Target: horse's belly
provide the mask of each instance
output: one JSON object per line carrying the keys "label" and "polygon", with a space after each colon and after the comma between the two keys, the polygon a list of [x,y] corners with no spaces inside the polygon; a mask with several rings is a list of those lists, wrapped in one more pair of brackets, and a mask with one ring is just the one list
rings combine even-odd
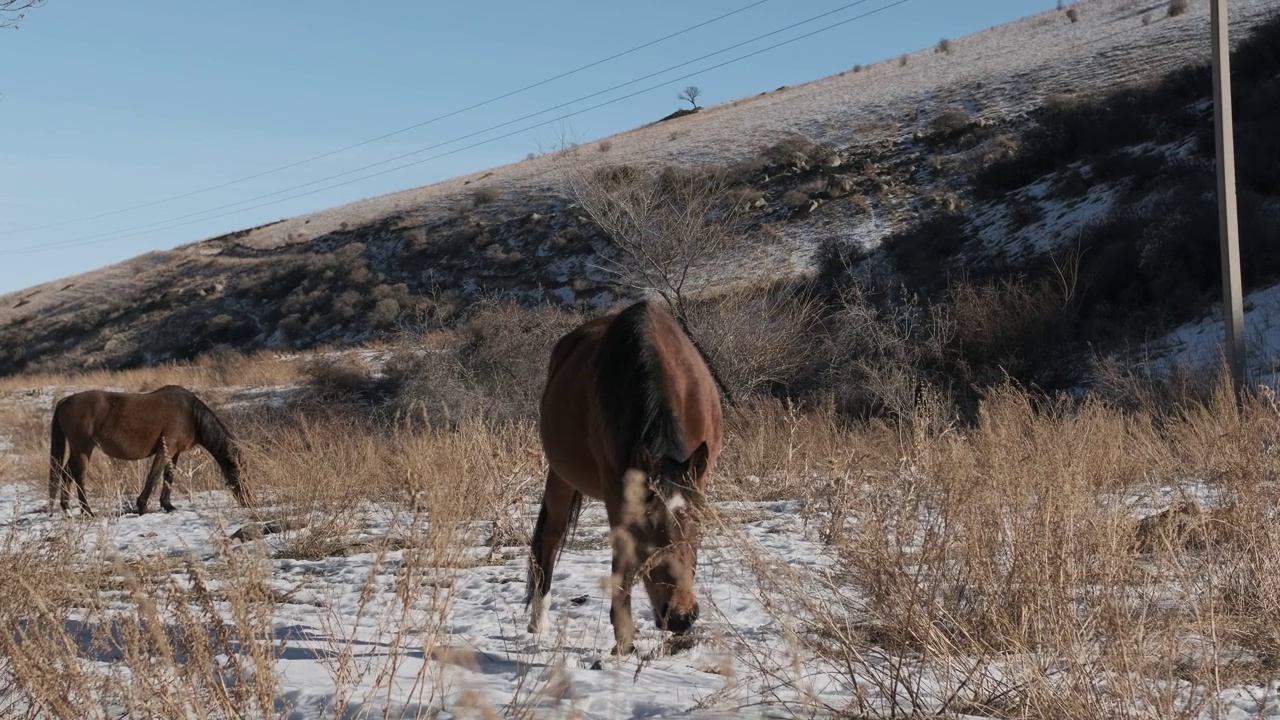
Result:
{"label": "horse's belly", "polygon": [[602,497],[600,485],[600,471],[597,463],[590,450],[590,442],[584,433],[575,436],[562,434],[557,427],[544,426],[542,436],[542,446],[550,468],[563,480],[585,495],[598,499]]}
{"label": "horse's belly", "polygon": [[97,438],[97,445],[99,449],[110,457],[122,460],[139,460],[151,456],[154,452],[156,442],[140,441],[136,439],[132,441],[126,441],[120,438],[107,436]]}

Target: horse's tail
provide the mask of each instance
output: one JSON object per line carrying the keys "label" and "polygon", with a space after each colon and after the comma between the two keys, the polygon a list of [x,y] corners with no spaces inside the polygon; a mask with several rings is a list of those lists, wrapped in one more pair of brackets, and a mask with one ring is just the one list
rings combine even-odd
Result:
{"label": "horse's tail", "polygon": [[242,506],[249,506],[253,504],[252,497],[242,482],[239,449],[233,435],[212,410],[199,399],[192,396],[192,411],[195,439],[202,446],[212,455],[222,471],[225,483]]}
{"label": "horse's tail", "polygon": [[50,452],[49,497],[51,501],[55,499],[65,475],[63,466],[66,454],[66,436],[59,422],[59,411],[65,399],[55,405],[51,423],[50,433],[51,437]]}
{"label": "horse's tail", "polygon": [[[534,550],[529,556],[527,573],[525,605],[527,609],[534,598],[536,590],[540,584],[539,569],[535,555],[540,547],[545,535],[545,527],[548,514],[544,499],[532,535],[531,546]],[[557,562],[566,541],[575,534],[582,508],[584,497],[581,492],[575,490],[571,496],[569,512],[569,521],[567,531],[563,534],[557,547],[551,549]]]}

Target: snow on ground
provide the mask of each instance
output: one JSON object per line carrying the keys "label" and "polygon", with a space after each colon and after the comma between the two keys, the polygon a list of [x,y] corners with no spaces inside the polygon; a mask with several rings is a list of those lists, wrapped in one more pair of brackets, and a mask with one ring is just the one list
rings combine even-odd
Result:
{"label": "snow on ground", "polygon": [[[1167,372],[1177,368],[1198,369],[1216,365],[1222,356],[1225,339],[1225,328],[1222,318],[1222,309],[1219,302],[1204,318],[1183,324],[1165,336],[1145,344],[1142,353],[1145,367],[1158,372]],[[1280,284],[1256,290],[1245,296],[1243,306],[1245,311],[1244,324],[1248,375],[1252,383],[1280,388]]]}
{"label": "snow on ground", "polygon": [[[273,557],[272,587],[285,599],[277,608],[275,627],[282,646],[277,661],[281,699],[296,718],[313,718],[333,711],[336,664],[346,648],[359,666],[389,668],[404,696],[392,698],[411,716],[434,707],[455,707],[470,692],[497,709],[526,702],[544,689],[551,675],[564,673],[563,697],[587,717],[656,717],[677,714],[701,717],[776,716],[787,712],[751,701],[751,708],[708,702],[732,680],[749,678],[749,671],[733,665],[715,636],[728,630],[782,652],[786,646],[749,588],[746,572],[730,561],[731,551],[709,540],[700,569],[699,596],[704,609],[697,645],[672,655],[654,655],[661,642],[643,591],[636,592],[637,654],[621,659],[608,655],[613,642],[607,594],[600,587],[609,574],[608,532],[601,503],[587,506],[577,534],[562,556],[554,576],[551,628],[539,641],[525,631],[528,619],[523,603],[526,550],[522,546],[502,548],[489,560],[483,532],[477,532],[467,567],[441,571],[414,603],[410,628],[441,627],[437,643],[418,631],[398,653],[389,648],[393,626],[406,623],[395,611],[394,572],[408,550],[396,550],[382,558],[371,552],[313,560]],[[104,548],[125,558],[190,556],[211,563],[228,547],[242,551],[252,544],[227,546],[226,536],[249,519],[222,491],[175,496],[176,512],[141,515],[111,509],[127,507],[129,498],[96,499],[97,519],[48,516],[43,495],[25,483],[0,484],[0,506],[10,509],[0,520],[0,535],[14,530],[23,536],[45,536],[67,521],[87,527],[85,554]],[[811,565],[825,554],[808,536],[793,504],[761,504],[739,509],[753,518],[746,531],[764,547],[797,567]],[[368,508],[361,531],[368,538],[393,534],[397,518],[383,509]],[[347,691],[353,712],[362,702],[384,702],[369,682]],[[371,601],[361,598],[371,574],[380,593]],[[270,535],[262,543],[279,546],[282,537]],[[844,700],[835,682],[834,704]],[[547,708],[556,717],[569,707]]]}
{"label": "snow on ground", "polygon": [[[426,572],[408,609],[400,606],[394,588],[408,549],[306,560],[283,557],[281,535],[241,545],[225,543],[226,534],[249,520],[224,492],[179,494],[177,512],[140,515],[109,509],[127,505],[128,498],[98,499],[100,517],[67,519],[46,514],[44,498],[30,484],[0,484],[0,535],[47,536],[67,522],[87,529],[86,553],[104,548],[124,558],[193,557],[204,563],[217,563],[220,553],[270,549],[271,585],[280,600],[274,618],[279,704],[290,718],[332,717],[335,704],[345,703],[347,717],[418,716],[461,717],[486,704],[503,715],[531,709],[546,717],[789,717],[815,709],[795,687],[829,707],[844,707],[853,698],[847,677],[812,656],[800,658],[779,616],[765,610],[742,553],[745,546],[795,570],[830,568],[833,559],[815,537],[799,502],[723,503],[720,509],[735,527],[706,537],[699,568],[698,593],[703,611],[693,647],[664,652],[643,592],[636,593],[635,610],[639,634],[636,655],[618,659],[607,654],[613,642],[607,595],[601,586],[609,571],[608,533],[602,505],[590,503],[554,574],[550,629],[539,639],[527,634],[523,598],[526,549],[521,545],[491,549],[484,541],[491,529],[477,527],[470,546],[458,549],[459,567]],[[1225,690],[1219,698],[1223,718],[1280,717],[1280,683]],[[875,688],[896,688],[891,681],[858,678],[867,703],[888,714],[895,701],[902,708],[936,703],[948,681],[925,669],[911,697],[875,696]],[[401,519],[385,508],[369,505],[363,513],[356,539],[393,536]],[[1212,501],[1195,483],[1183,488],[1156,488],[1137,502],[1140,515],[1188,492]],[[902,660],[885,657],[879,662],[887,675],[899,671]],[[343,673],[359,679],[345,683],[337,697],[335,677]],[[868,673],[876,672],[875,648],[868,648]]]}

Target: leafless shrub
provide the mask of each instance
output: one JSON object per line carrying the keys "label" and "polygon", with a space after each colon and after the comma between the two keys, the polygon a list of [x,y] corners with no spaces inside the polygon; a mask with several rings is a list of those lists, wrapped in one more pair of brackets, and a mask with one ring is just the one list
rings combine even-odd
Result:
{"label": "leafless shrub", "polygon": [[819,358],[813,339],[819,328],[820,310],[818,302],[803,291],[778,290],[764,292],[743,290],[727,293],[691,304],[689,311],[689,326],[735,397],[747,397],[771,386],[789,388],[801,380]]}
{"label": "leafless shrub", "polygon": [[763,192],[755,188],[746,186],[734,188],[726,193],[729,201],[734,207],[743,208],[749,208],[755,206],[763,200],[765,196]]}
{"label": "leafless shrub", "polygon": [[472,201],[474,206],[481,206],[495,201],[501,197],[500,191],[495,186],[483,186],[472,191]]}
{"label": "leafless shrub", "polygon": [[781,168],[801,171],[821,165],[835,153],[835,149],[826,143],[816,143],[801,133],[792,133],[762,151],[761,156],[767,163]]}
{"label": "leafless shrub", "polygon": [[1033,282],[1015,279],[987,284],[954,281],[936,301],[927,304],[912,296],[889,302],[883,291],[854,285],[846,290],[831,320],[832,383],[842,410],[858,417],[881,416],[906,422],[917,415],[917,404],[938,402],[971,414],[978,394],[1010,377],[1029,384],[1057,382],[1057,373],[1070,372],[1053,352],[1061,338],[1063,324],[1070,316],[1076,281],[1075,263],[1064,259],[1060,276]]}
{"label": "leafless shrub", "polygon": [[899,57],[899,67],[905,67],[908,63],[909,57],[906,53]]}
{"label": "leafless shrub", "polygon": [[1066,16],[1071,23],[1076,23],[1079,18],[1079,9],[1074,5],[1066,10]]}
{"label": "leafless shrub", "polygon": [[446,333],[447,338],[426,349],[412,332],[403,335],[386,367],[387,380],[397,387],[388,409],[397,418],[436,427],[453,427],[472,418],[497,424],[535,418],[552,346],[583,319],[571,311],[548,307],[530,309],[489,299],[472,309],[470,316],[457,330]]}
{"label": "leafless shrub", "polygon": [[945,54],[950,54],[952,50],[952,43],[949,39],[945,39],[940,40],[935,51]]}
{"label": "leafless shrub", "polygon": [[969,128],[973,121],[968,112],[958,107],[950,107],[943,110],[932,122],[930,126],[933,133],[944,135],[951,135],[959,133]]}
{"label": "leafless shrub", "polygon": [[1189,11],[1190,5],[1190,0],[1169,0],[1167,8],[1167,13],[1169,17],[1175,17],[1183,14]]}
{"label": "leafless shrub", "polygon": [[612,141],[608,140],[601,140],[597,145],[597,150],[602,153],[606,153],[610,151],[613,146]]}
{"label": "leafless shrub", "polygon": [[741,212],[730,196],[731,185],[722,172],[711,169],[665,169],[659,173],[617,168],[591,171],[570,170],[570,184],[574,195],[587,215],[610,241],[617,254],[605,260],[604,268],[633,290],[660,295],[680,317],[686,317],[688,300],[711,283],[710,266],[738,244],[740,235],[736,226]]}
{"label": "leafless shrub", "polygon": [[312,390],[326,397],[355,394],[367,388],[372,380],[372,372],[367,363],[357,355],[348,353],[320,356],[307,360],[302,368],[302,376]]}

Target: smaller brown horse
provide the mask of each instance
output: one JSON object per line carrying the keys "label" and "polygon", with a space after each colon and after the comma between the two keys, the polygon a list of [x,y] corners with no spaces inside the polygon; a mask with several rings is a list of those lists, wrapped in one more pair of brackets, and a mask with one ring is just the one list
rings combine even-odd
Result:
{"label": "smaller brown horse", "polygon": [[[160,475],[165,476],[159,504],[167,513],[175,509],[170,500],[174,467],[179,456],[194,445],[203,446],[218,463],[226,483],[242,506],[251,506],[252,498],[240,479],[240,461],[234,438],[223,423],[204,403],[182,386],[168,385],[148,393],[125,393],[91,390],[67,396],[56,404],[51,424],[49,496],[51,513],[54,496],[58,495],[63,513],[69,513],[69,484],[74,479],[82,512],[92,516],[85,489],[85,475],[95,446],[114,459],[137,460],[155,456],[143,489],[137,500],[137,512],[144,515],[148,500]],[[70,455],[64,459],[69,444]]]}
{"label": "smaller brown horse", "polygon": [[699,537],[698,529],[707,478],[719,454],[722,440],[722,410],[716,385],[705,359],[674,319],[657,305],[642,301],[617,314],[594,319],[565,335],[553,349],[540,410],[540,434],[549,469],[541,508],[532,538],[526,603],[535,603],[528,631],[538,633],[546,626],[552,572],[568,529],[576,521],[584,496],[603,499],[612,531],[613,561],[611,616],[615,637],[614,654],[631,653],[635,631],[631,610],[632,589],[637,575],[643,579],[658,629],[682,633],[689,631],[699,614],[693,586]]}

